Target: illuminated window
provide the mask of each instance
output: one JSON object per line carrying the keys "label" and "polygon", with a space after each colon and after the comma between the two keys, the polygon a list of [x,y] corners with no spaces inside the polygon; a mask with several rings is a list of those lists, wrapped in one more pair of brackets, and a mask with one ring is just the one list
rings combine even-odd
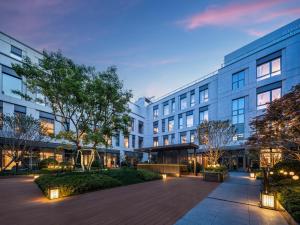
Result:
{"label": "illuminated window", "polygon": [[263,80],[269,78],[273,76],[280,75],[281,73],[281,59],[280,57],[263,63],[258,65],[257,68],[257,80]]}
{"label": "illuminated window", "polygon": [[178,117],[178,129],[182,129],[183,127],[183,119],[182,114],[179,114]]}
{"label": "illuminated window", "polygon": [[168,120],[168,132],[172,132],[174,128],[174,117],[169,117]]}
{"label": "illuminated window", "polygon": [[153,119],[158,119],[159,115],[159,110],[158,105],[157,105],[153,107]]}
{"label": "illuminated window", "polygon": [[159,123],[158,125],[158,121],[157,121],[153,123],[153,133],[156,134],[157,134],[159,130],[158,127]]}
{"label": "illuminated window", "polygon": [[169,144],[169,140],[167,135],[163,136],[163,141],[164,145],[168,145]]}
{"label": "illuminated window", "polygon": [[180,110],[183,110],[187,108],[187,99],[186,94],[184,94],[180,96]]}
{"label": "illuminated window", "polygon": [[40,119],[41,125],[43,128],[45,132],[44,134],[46,135],[50,135],[54,134],[54,115],[50,113],[45,112],[41,112],[40,110]]}
{"label": "illuminated window", "polygon": [[194,106],[196,102],[195,97],[195,90],[192,90],[190,93],[190,106],[193,107]]}
{"label": "illuminated window", "polygon": [[195,143],[195,140],[196,136],[195,138],[196,134],[196,131],[194,130],[192,131],[190,131],[190,143]]}
{"label": "illuminated window", "polygon": [[185,131],[184,133],[180,133],[180,143],[183,144],[187,143],[186,135]]}
{"label": "illuminated window", "polygon": [[201,107],[199,110],[199,122],[200,124],[204,122],[204,121],[208,121],[208,108],[206,105],[205,107]]}
{"label": "illuminated window", "polygon": [[190,111],[186,113],[186,127],[191,127],[195,124],[194,123],[193,111]]}
{"label": "illuminated window", "polygon": [[154,137],[153,140],[153,146],[156,147],[157,147],[159,143],[158,142],[158,137]]}
{"label": "illuminated window", "polygon": [[277,89],[270,90],[260,93],[257,94],[257,110],[263,109],[267,108],[268,104],[273,101],[280,98],[281,96],[281,88],[275,88]]}
{"label": "illuminated window", "polygon": [[129,137],[128,136],[124,136],[124,143],[123,143],[125,148],[129,148]]}
{"label": "illuminated window", "polygon": [[169,113],[169,106],[168,102],[164,102],[166,103],[163,103],[163,115],[168,115]]}
{"label": "illuminated window", "polygon": [[245,71],[243,71],[245,70],[241,71],[232,75],[232,90],[236,90],[241,88],[244,87],[245,83]]}

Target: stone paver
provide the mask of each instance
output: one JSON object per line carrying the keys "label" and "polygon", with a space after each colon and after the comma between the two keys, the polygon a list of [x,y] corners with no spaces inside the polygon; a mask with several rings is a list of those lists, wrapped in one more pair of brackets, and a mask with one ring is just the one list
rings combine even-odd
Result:
{"label": "stone paver", "polygon": [[259,199],[260,181],[250,179],[245,173],[231,173],[229,179],[218,187],[206,198],[191,210],[179,220],[177,221],[176,225],[288,225],[279,212],[272,210],[263,209],[258,207]]}

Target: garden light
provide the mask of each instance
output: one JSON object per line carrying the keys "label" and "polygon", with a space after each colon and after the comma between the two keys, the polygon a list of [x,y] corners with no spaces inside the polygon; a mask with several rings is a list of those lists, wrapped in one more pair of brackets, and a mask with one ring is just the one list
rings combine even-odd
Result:
{"label": "garden light", "polygon": [[49,191],[49,197],[52,201],[52,199],[56,199],[59,198],[59,189],[57,188],[50,188]]}
{"label": "garden light", "polygon": [[275,195],[271,193],[265,193],[261,192],[261,207],[265,208],[274,209],[275,209],[276,202],[275,199]]}
{"label": "garden light", "polygon": [[291,178],[294,180],[299,180],[299,176],[297,175],[295,175]]}
{"label": "garden light", "polygon": [[253,172],[250,173],[250,178],[255,178],[255,173]]}
{"label": "garden light", "polygon": [[34,179],[35,179],[39,178],[39,175],[34,175]]}
{"label": "garden light", "polygon": [[279,173],[283,174],[284,172],[284,170],[280,170]]}
{"label": "garden light", "polygon": [[289,172],[289,175],[294,176],[296,174],[293,172]]}
{"label": "garden light", "polygon": [[269,173],[272,175],[275,173],[272,171]]}
{"label": "garden light", "polygon": [[286,175],[289,173],[285,171],[283,174]]}
{"label": "garden light", "polygon": [[167,178],[167,175],[166,174],[162,174],[163,181],[164,180],[168,179]]}

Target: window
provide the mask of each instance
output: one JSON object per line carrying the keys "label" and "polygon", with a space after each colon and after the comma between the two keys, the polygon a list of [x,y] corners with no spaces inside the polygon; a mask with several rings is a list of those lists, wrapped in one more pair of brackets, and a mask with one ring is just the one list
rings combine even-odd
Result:
{"label": "window", "polygon": [[153,134],[157,134],[159,130],[158,127],[158,121],[154,122],[153,123]]}
{"label": "window", "polygon": [[132,148],[135,148],[135,139],[136,139],[134,134],[133,136],[132,134]]}
{"label": "window", "polygon": [[204,122],[204,121],[208,121],[208,108],[207,106],[205,107],[201,107],[199,110],[199,122],[200,124]]}
{"label": "window", "polygon": [[3,127],[3,115],[4,117],[3,110],[3,103],[4,102],[0,101],[0,131]]}
{"label": "window", "polygon": [[158,146],[158,137],[154,137],[153,140],[153,146],[156,147]]}
{"label": "window", "polygon": [[131,121],[130,130],[133,131],[135,130],[135,119],[133,118],[131,118]]}
{"label": "window", "polygon": [[40,114],[39,116],[43,129],[45,129],[45,135],[50,135],[54,134],[54,118],[55,118],[53,114],[45,112],[41,112],[40,110]]}
{"label": "window", "polygon": [[11,46],[11,53],[19,57],[22,57],[22,50],[21,49],[16,47],[12,45]]}
{"label": "window", "polygon": [[26,107],[18,105],[14,105],[14,114],[17,115],[26,115]]}
{"label": "window", "polygon": [[200,93],[200,104],[203,103],[207,102],[208,100],[208,89],[203,89],[205,90],[201,90]]}
{"label": "window", "polygon": [[163,103],[163,115],[168,115],[169,113],[169,106],[168,102],[164,102],[166,103]]}
{"label": "window", "polygon": [[124,136],[124,143],[123,143],[125,148],[129,148],[129,137],[128,136]]}
{"label": "window", "polygon": [[35,102],[40,105],[41,105],[45,106],[46,104],[46,99],[44,95],[39,91],[37,91],[36,94]]}
{"label": "window", "polygon": [[241,71],[232,75],[232,90],[236,90],[241,88],[244,87],[245,83],[245,71],[243,71],[245,70]]}
{"label": "window", "polygon": [[196,132],[195,130],[191,131],[190,132],[190,143],[195,143],[195,140],[196,136],[195,138]]}
{"label": "window", "polygon": [[194,124],[193,111],[190,111],[186,113],[186,127],[192,127]]}
{"label": "window", "polygon": [[187,108],[187,99],[186,94],[184,94],[180,96],[180,110],[183,110]]}
{"label": "window", "polygon": [[118,148],[120,145],[120,133],[118,132],[115,136],[115,144]]}
{"label": "window", "polygon": [[153,107],[153,117],[154,121],[156,119],[158,119],[159,115],[159,110],[158,105],[157,105]]}
{"label": "window", "polygon": [[171,144],[175,144],[175,134],[171,134],[170,137],[171,135],[170,139],[171,137]]}
{"label": "window", "polygon": [[140,134],[143,134],[144,132],[144,123],[141,121],[139,121],[138,124],[138,129]]}
{"label": "window", "polygon": [[143,148],[143,137],[139,137],[138,140],[138,146],[139,148]]}
{"label": "window", "polygon": [[183,144],[187,143],[186,136],[186,132],[182,132],[184,133],[180,133],[180,143]]}
{"label": "window", "polygon": [[3,94],[20,99],[22,97],[12,91],[17,91],[22,92],[22,80],[11,68],[4,66],[2,66],[2,77],[3,81],[2,84],[2,88]]}
{"label": "window", "polygon": [[244,135],[245,111],[245,99],[244,97],[242,98],[236,99],[232,101],[232,124],[235,126],[236,130],[236,139],[238,140],[243,139]]}
{"label": "window", "polygon": [[182,129],[183,127],[183,119],[182,114],[179,114],[178,117],[178,129]]}
{"label": "window", "polygon": [[165,119],[163,119],[162,122],[162,132],[165,132],[166,124],[165,123]]}
{"label": "window", "polygon": [[168,120],[168,132],[172,132],[174,128],[174,117],[169,117]]}
{"label": "window", "polygon": [[168,145],[169,144],[168,135],[164,135],[166,136],[163,136],[163,142],[164,146]]}
{"label": "window", "polygon": [[281,96],[281,81],[279,82],[277,82],[267,85],[257,88],[257,110],[263,109],[267,108],[268,104],[273,101],[280,98]]}
{"label": "window", "polygon": [[174,113],[175,111],[175,98],[171,100],[171,112]]}
{"label": "window", "polygon": [[269,78],[273,76],[280,75],[281,73],[281,52],[279,51],[258,60],[257,61],[257,81]]}
{"label": "window", "polygon": [[195,90],[192,90],[190,93],[190,105],[192,108],[195,104],[196,103],[195,98]]}

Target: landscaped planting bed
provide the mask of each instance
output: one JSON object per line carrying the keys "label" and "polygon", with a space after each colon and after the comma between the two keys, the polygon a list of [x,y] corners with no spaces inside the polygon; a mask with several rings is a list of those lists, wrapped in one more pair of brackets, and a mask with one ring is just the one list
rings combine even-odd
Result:
{"label": "landscaped planting bed", "polygon": [[102,172],[86,172],[82,173],[78,172],[55,174],[54,176],[53,174],[43,175],[36,179],[35,181],[45,195],[49,198],[49,188],[55,188],[59,189],[59,196],[64,197],[84,193],[92,191],[110,188],[118,186],[139,183],[159,179],[162,177],[159,174],[148,171],[131,169],[127,168],[123,169],[103,170]]}

